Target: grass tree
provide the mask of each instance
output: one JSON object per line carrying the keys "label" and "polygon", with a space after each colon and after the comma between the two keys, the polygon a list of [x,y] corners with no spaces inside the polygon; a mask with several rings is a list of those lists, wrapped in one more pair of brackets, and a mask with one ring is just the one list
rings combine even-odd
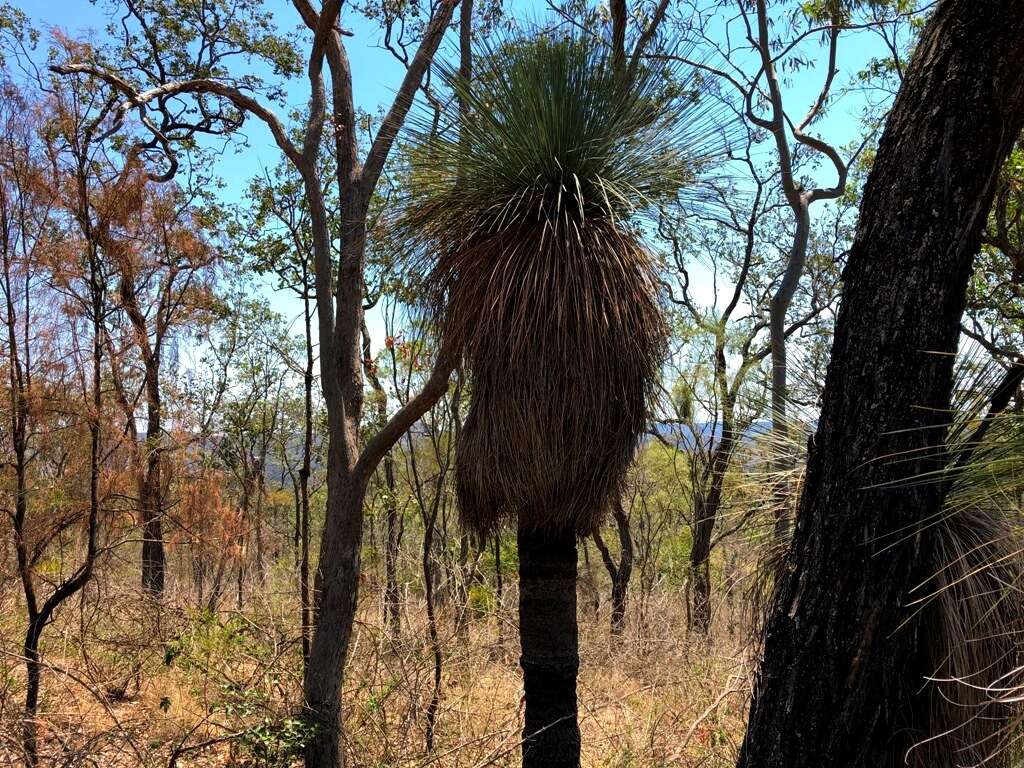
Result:
{"label": "grass tree", "polygon": [[717,108],[701,96],[700,84],[673,64],[646,66],[635,54],[627,65],[599,38],[539,35],[504,40],[476,53],[477,73],[472,83],[445,66],[439,72],[463,110],[423,120],[412,130],[411,176],[398,227],[425,282],[423,293],[446,350],[463,358],[471,375],[470,405],[456,451],[456,485],[462,523],[481,537],[506,524],[518,526],[521,660],[525,687],[524,766],[578,766],[576,578],[578,537],[590,532],[618,494],[642,432],[662,359],[665,331],[659,305],[654,259],[645,244],[643,220],[658,205],[698,199],[687,191],[727,144]]}

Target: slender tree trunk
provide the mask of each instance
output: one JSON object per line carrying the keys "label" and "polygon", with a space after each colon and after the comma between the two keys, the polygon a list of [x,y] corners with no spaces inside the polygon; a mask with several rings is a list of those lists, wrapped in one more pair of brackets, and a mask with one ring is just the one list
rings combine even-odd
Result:
{"label": "slender tree trunk", "polygon": [[703,636],[709,632],[712,615],[710,565],[711,537],[714,525],[714,518],[707,510],[708,506],[706,502],[699,498],[694,514],[693,539],[690,555],[690,595],[689,626],[691,630]]}
{"label": "slender tree trunk", "polygon": [[303,665],[304,671],[308,665],[310,650],[311,618],[311,603],[309,574],[310,526],[310,508],[309,487],[312,465],[313,433],[313,390],[315,362],[311,330],[312,316],[308,291],[308,274],[305,261],[303,261],[304,317],[306,356],[306,365],[304,373],[304,425],[302,463],[299,473],[300,507],[300,519],[299,542],[300,550],[299,571],[300,593],[300,614],[302,638]]}
{"label": "slender tree trunk", "polygon": [[769,326],[771,361],[771,398],[772,430],[780,439],[788,435],[787,411],[788,391],[787,374],[788,370],[785,332],[787,315],[804,270],[810,233],[810,214],[808,201],[802,196],[797,196],[792,203],[796,226],[785,273],[769,305]]}
{"label": "slender tree trunk", "polygon": [[265,583],[265,572],[266,568],[263,535],[263,502],[265,494],[265,455],[259,458],[255,487],[254,524],[255,554],[256,585],[262,588]]}
{"label": "slender tree trunk", "polygon": [[633,545],[628,520],[620,506],[613,513],[616,520],[620,545],[620,559],[617,572],[617,578],[613,584],[612,599],[611,627],[613,634],[621,634],[625,626],[628,589],[633,567]]}
{"label": "slender tree trunk", "polygon": [[956,734],[911,749],[957,724],[935,720],[936,691],[926,682],[942,660],[925,623],[906,607],[908,591],[938,569],[934,517],[944,501],[938,484],[910,485],[898,481],[935,468],[945,437],[958,332],[968,280],[1000,169],[1024,123],[1024,4],[1022,0],[941,0],[924,32],[888,122],[864,195],[857,233],[844,276],[844,288],[818,428],[809,456],[807,477],[792,545],[765,631],[764,657],[738,765],[744,768],[954,766],[966,759],[956,750]]}
{"label": "slender tree trunk", "polygon": [[432,563],[433,542],[436,528],[437,510],[436,506],[431,513],[424,512],[424,537],[421,555],[425,602],[428,624],[428,631],[433,660],[433,682],[430,699],[425,714],[425,748],[427,753],[433,752],[437,713],[439,708],[442,677],[442,658],[435,606],[435,593]]}
{"label": "slender tree trunk", "polygon": [[612,582],[611,597],[611,631],[613,635],[620,635],[625,627],[628,587],[632,572],[634,557],[633,544],[628,517],[619,501],[613,506],[612,514],[616,524],[620,548],[619,564],[615,563],[607,546],[604,542],[599,531],[594,530],[593,537]]}
{"label": "slender tree trunk", "polygon": [[[811,224],[809,202],[805,192],[792,196],[791,204],[796,226],[786,269],[779,286],[770,303],[769,310],[769,324],[771,367],[771,403],[772,431],[776,446],[786,446],[790,429],[787,412],[788,398],[788,367],[785,329],[787,315],[805,267]],[[782,455],[773,462],[773,469],[777,476],[772,495],[772,503],[775,520],[773,534],[777,542],[783,542],[789,534],[791,524],[790,517],[790,495],[793,491],[788,481],[788,472],[793,466],[793,459]]]}
{"label": "slender tree trunk", "polygon": [[470,543],[468,534],[464,532],[460,535],[458,556],[453,570],[455,613],[455,630],[460,642],[468,641],[469,617],[469,589],[475,566],[475,560],[471,567],[470,562]]}
{"label": "slender tree trunk", "polygon": [[585,606],[592,614],[595,618],[599,614],[600,608],[600,594],[596,584],[596,579],[589,555],[589,549],[587,541],[583,539],[581,546],[583,557],[583,575],[579,580],[580,584],[583,588]]}
{"label": "slender tree trunk", "polygon": [[725,413],[730,415],[723,419],[721,440],[712,453],[708,470],[707,489],[697,494],[695,501],[693,533],[693,540],[690,557],[691,585],[691,605],[689,613],[690,628],[702,636],[709,633],[712,613],[711,595],[710,560],[714,529],[722,503],[725,476],[735,444],[734,428],[731,418],[733,404],[730,399],[725,405]]}
{"label": "slender tree trunk", "polygon": [[525,698],[525,720],[523,734],[523,768],[578,768],[580,757],[580,735],[577,717],[576,681],[579,668],[576,583],[577,569],[577,546],[575,533],[571,530],[558,533],[540,532],[520,527],[518,533],[520,591],[519,608],[521,651]]}
{"label": "slender tree trunk", "polygon": [[501,535],[499,530],[494,535],[495,581],[495,610],[497,627],[496,630],[496,643],[499,645],[503,643],[504,632],[502,607],[503,609],[504,589],[501,555]]}
{"label": "slender tree trunk", "polygon": [[161,395],[159,387],[159,358],[152,354],[147,354],[145,362],[145,385],[147,401],[147,425],[145,441],[145,464],[139,490],[143,524],[143,538],[141,558],[141,571],[142,587],[148,594],[158,597],[163,594],[165,583],[166,561],[162,529],[162,497],[161,404]]}
{"label": "slender tree trunk", "polygon": [[[144,591],[154,597],[162,596],[165,584],[166,559],[162,529],[163,495],[162,468],[162,394],[160,389],[161,335],[158,331],[155,344],[151,344],[149,322],[140,307],[131,269],[125,268],[120,280],[119,293],[121,303],[133,328],[142,363],[147,412],[147,425],[142,454],[137,459],[139,463],[136,470],[143,538],[141,552],[141,584]],[[125,415],[128,420],[134,420],[133,410],[124,399]],[[130,432],[135,435],[134,425]]]}
{"label": "slender tree trunk", "polygon": [[401,634],[401,598],[398,584],[397,565],[401,544],[402,528],[397,505],[394,461],[390,451],[384,458],[382,463],[388,495],[385,504],[386,541],[385,546],[385,584],[384,605],[385,619],[392,641],[397,643]]}
{"label": "slender tree trunk", "polygon": [[23,747],[26,763],[30,768],[37,765],[39,760],[38,749],[38,724],[37,717],[41,679],[41,663],[39,651],[39,641],[42,630],[38,617],[34,617],[29,623],[23,646],[26,670],[25,715],[23,733]]}
{"label": "slender tree trunk", "polygon": [[[402,532],[402,528],[398,510],[394,459],[390,451],[381,459],[385,484],[384,508],[385,512],[385,585],[383,597],[383,608],[384,620],[393,644],[399,642],[401,631],[400,595],[398,584],[397,568]],[[363,368],[376,399],[377,418],[381,426],[387,420],[387,394],[376,371],[372,356],[370,335],[364,321],[362,329]]]}

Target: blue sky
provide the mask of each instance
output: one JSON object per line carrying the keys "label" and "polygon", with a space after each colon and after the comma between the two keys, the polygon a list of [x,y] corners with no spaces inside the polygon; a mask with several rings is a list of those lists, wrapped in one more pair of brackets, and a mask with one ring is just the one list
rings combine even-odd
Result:
{"label": "blue sky", "polygon": [[[390,101],[405,69],[381,46],[382,30],[358,14],[349,12],[343,17],[343,26],[355,34],[345,39],[352,67],[356,105],[372,113]],[[248,120],[244,129],[249,144],[243,149],[229,149],[218,159],[218,172],[226,184],[221,196],[226,202],[241,203],[248,180],[280,162],[281,155],[263,125],[258,120]],[[89,0],[13,0],[13,4],[25,11],[44,34],[52,27],[58,27],[74,36],[104,37],[108,20],[104,11],[106,3],[95,4]],[[864,96],[849,92],[814,130],[839,146],[860,136],[861,127],[855,117],[864,106]],[[837,84],[845,83],[872,58],[882,54],[882,47],[876,36],[864,33],[849,33],[841,44]],[[813,101],[822,82],[823,66],[819,64],[790,75],[786,84],[786,100],[792,115],[798,120]],[[291,322],[299,317],[300,309],[298,301],[285,293],[277,294],[267,285],[263,289],[274,308]],[[282,116],[292,109],[305,108],[309,89],[303,77],[286,84],[287,107],[278,111]],[[268,0],[268,7],[274,9],[281,30],[296,30],[301,23],[287,0]],[[540,0],[506,0],[506,4],[517,17],[537,18],[546,5]],[[710,275],[697,269],[692,275],[698,300],[711,302]],[[384,336],[380,317],[372,315],[368,319],[375,348]],[[802,47],[812,60],[821,59],[817,38],[811,38]],[[834,172],[824,167],[817,182],[829,184],[834,182]],[[453,52],[453,42],[448,39],[441,51]],[[773,150],[767,143],[762,150],[770,157]]]}

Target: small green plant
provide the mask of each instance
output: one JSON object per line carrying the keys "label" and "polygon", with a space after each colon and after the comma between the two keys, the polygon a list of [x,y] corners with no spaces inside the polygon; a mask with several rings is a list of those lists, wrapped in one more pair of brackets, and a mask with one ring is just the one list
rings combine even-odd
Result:
{"label": "small green plant", "polygon": [[234,741],[246,754],[247,764],[264,768],[288,768],[303,752],[306,746],[315,734],[316,725],[300,715],[273,716],[270,712],[271,702],[266,694],[259,690],[235,684],[225,684],[220,687],[223,695],[222,706],[224,713],[240,721],[253,723],[241,731]]}
{"label": "small green plant", "polygon": [[468,606],[470,610],[479,614],[486,614],[493,613],[496,608],[496,602],[494,592],[492,588],[485,584],[473,584],[468,591]]}

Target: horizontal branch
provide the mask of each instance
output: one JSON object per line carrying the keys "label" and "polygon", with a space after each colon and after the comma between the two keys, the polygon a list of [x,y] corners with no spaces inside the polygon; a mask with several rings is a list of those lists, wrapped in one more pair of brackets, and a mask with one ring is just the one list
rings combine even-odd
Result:
{"label": "horizontal branch", "polygon": [[63,64],[50,67],[51,71],[62,75],[83,74],[101,80],[125,95],[127,99],[116,109],[119,121],[129,109],[142,106],[160,98],[185,94],[213,94],[227,99],[239,110],[253,115],[264,122],[271,132],[277,144],[293,163],[301,168],[302,156],[298,149],[290,139],[284,126],[275,114],[255,99],[237,88],[217,80],[206,78],[169,82],[140,92],[118,75],[98,67],[86,64]]}

